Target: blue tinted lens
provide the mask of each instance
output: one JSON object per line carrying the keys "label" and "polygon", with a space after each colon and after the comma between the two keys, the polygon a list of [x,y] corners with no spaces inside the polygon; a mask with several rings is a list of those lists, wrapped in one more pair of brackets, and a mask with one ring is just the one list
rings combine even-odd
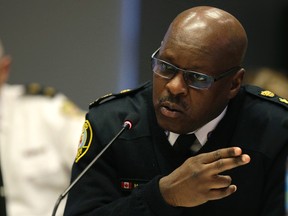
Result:
{"label": "blue tinted lens", "polygon": [[196,88],[201,89],[209,88],[213,82],[213,78],[212,77],[207,75],[194,72],[184,72],[184,78],[188,86]]}
{"label": "blue tinted lens", "polygon": [[177,71],[182,71],[183,73],[184,78],[187,85],[193,88],[200,89],[205,89],[210,87],[214,80],[213,77],[204,74],[191,71],[186,71],[166,62],[156,58],[152,58],[152,68],[153,72],[162,77],[167,79],[171,79],[179,72]]}
{"label": "blue tinted lens", "polygon": [[177,70],[171,65],[158,59],[155,59],[155,57],[152,61],[152,68],[153,72],[165,78],[170,79],[174,77],[174,76],[177,72]]}

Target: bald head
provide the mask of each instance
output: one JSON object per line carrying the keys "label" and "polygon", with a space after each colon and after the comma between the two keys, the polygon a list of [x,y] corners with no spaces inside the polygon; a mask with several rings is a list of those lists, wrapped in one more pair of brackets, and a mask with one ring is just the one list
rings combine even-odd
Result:
{"label": "bald head", "polygon": [[199,6],[187,10],[179,14],[172,22],[166,34],[161,47],[165,47],[168,49],[172,49],[176,47],[183,49],[191,49],[194,55],[196,51],[200,58],[206,58],[212,64],[217,62],[223,64],[223,62],[219,61],[225,59],[226,68],[232,67],[241,64],[244,58],[247,46],[247,38],[245,30],[239,21],[233,16],[225,11],[217,8],[205,6]]}

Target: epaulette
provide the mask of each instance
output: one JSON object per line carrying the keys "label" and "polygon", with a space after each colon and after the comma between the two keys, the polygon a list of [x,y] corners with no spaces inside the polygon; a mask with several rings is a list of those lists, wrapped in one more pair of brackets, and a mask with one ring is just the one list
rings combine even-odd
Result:
{"label": "epaulette", "polygon": [[56,94],[56,90],[52,87],[47,86],[43,86],[37,83],[31,83],[26,85],[25,86],[25,91],[24,95],[40,95],[50,97],[54,97]]}
{"label": "epaulette", "polygon": [[123,97],[125,96],[134,94],[145,88],[147,86],[148,82],[141,85],[141,86],[134,89],[127,89],[123,90],[118,93],[110,93],[103,96],[97,99],[89,104],[89,109],[91,109],[91,108],[104,103],[108,101],[110,101],[114,99]]}
{"label": "epaulette", "polygon": [[66,116],[73,117],[84,117],[86,112],[87,111],[82,110],[73,102],[69,99],[66,99],[62,101],[61,112],[63,114]]}
{"label": "epaulette", "polygon": [[265,90],[259,87],[250,85],[246,85],[248,86],[245,86],[246,91],[251,94],[261,98],[267,100],[285,107],[287,110],[288,108],[288,100],[284,98],[277,95],[271,91],[269,90]]}

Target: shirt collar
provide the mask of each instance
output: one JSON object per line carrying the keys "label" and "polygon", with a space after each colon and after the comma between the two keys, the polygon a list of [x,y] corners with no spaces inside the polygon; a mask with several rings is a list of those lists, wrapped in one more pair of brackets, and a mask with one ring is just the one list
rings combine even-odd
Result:
{"label": "shirt collar", "polygon": [[[215,118],[200,128],[192,132],[191,132],[187,134],[195,133],[195,136],[202,146],[206,143],[211,132],[213,131],[220,121],[224,116],[227,110],[227,105],[223,111],[222,111],[220,115],[219,115]],[[179,135],[179,134],[171,132],[167,132],[168,140],[172,146],[173,146],[175,142]]]}

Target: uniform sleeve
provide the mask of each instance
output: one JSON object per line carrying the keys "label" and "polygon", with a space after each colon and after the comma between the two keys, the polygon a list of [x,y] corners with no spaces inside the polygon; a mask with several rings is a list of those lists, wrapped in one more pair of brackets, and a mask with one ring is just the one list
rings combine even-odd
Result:
{"label": "uniform sleeve", "polygon": [[[171,216],[181,215],[182,209],[172,207],[165,203],[160,193],[158,184],[161,176],[157,176],[148,182],[136,188],[130,193],[126,194],[121,191],[118,185],[120,181],[116,166],[117,161],[113,161],[113,150],[109,147],[106,152],[93,165],[74,186],[69,192],[64,215],[66,216],[87,215],[124,216],[164,216],[162,215]],[[99,139],[100,135],[92,129],[88,118],[82,132],[82,140],[72,171],[72,180],[74,180],[88,165],[102,148],[101,143]],[[106,135],[104,131],[101,135],[102,136]]]}
{"label": "uniform sleeve", "polygon": [[265,177],[267,181],[265,187],[262,197],[263,201],[263,206],[261,214],[261,216],[285,215],[285,180],[286,164],[288,152],[288,142],[286,142],[286,146],[285,144],[282,149],[267,170],[266,177]]}

